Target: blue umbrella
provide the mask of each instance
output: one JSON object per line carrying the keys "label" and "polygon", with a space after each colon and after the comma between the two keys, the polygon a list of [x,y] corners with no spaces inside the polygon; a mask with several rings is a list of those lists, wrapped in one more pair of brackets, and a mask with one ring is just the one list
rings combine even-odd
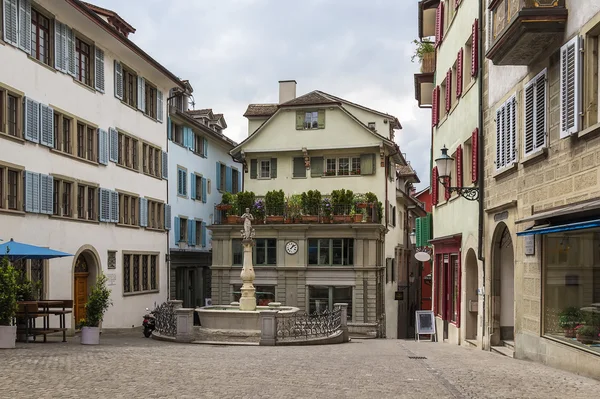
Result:
{"label": "blue umbrella", "polygon": [[0,244],[0,257],[6,255],[10,261],[14,261],[24,259],[48,259],[72,256],[74,255],[63,252],[57,251],[47,248],[16,242],[12,238],[10,241],[2,244]]}

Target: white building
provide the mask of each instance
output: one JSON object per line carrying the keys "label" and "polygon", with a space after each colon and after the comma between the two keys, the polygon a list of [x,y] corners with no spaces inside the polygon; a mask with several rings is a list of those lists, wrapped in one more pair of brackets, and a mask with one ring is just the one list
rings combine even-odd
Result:
{"label": "white building", "polygon": [[75,256],[42,263],[32,262],[22,266],[30,277],[42,281],[42,299],[74,299],[74,313],[67,323],[70,328],[85,314],[84,305],[88,293],[98,273],[108,275],[113,305],[104,317],[104,328],[129,327],[140,324],[144,309],[167,299],[166,234],[170,219],[167,203],[167,125],[166,94],[175,86],[185,87],[180,80],[127,38],[135,29],[113,12],[74,0],[5,0],[2,22],[0,94],[0,235],[4,240],[11,239],[67,252]]}
{"label": "white building", "polygon": [[215,205],[221,202],[222,192],[229,192],[234,194],[241,190],[242,182],[241,165],[234,162],[229,151],[238,145],[221,132],[228,127],[222,114],[214,114],[211,109],[188,110],[189,98],[193,90],[185,80],[186,90],[172,93],[169,98],[168,142],[169,162],[169,202],[172,206],[173,226],[169,239],[170,255],[170,288],[171,298],[183,300],[185,307],[204,306],[205,298],[210,298],[210,267],[212,260],[210,226],[213,222]]}

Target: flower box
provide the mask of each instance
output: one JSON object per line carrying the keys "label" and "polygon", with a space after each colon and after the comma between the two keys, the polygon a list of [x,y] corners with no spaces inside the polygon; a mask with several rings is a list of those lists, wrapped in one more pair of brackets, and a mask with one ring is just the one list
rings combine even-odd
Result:
{"label": "flower box", "polygon": [[353,217],[348,215],[333,215],[333,222],[336,223],[351,223],[353,219]]}
{"label": "flower box", "polygon": [[353,221],[354,223],[358,223],[362,222],[363,218],[363,215],[361,214],[356,214],[354,215],[353,216]]}
{"label": "flower box", "polygon": [[267,215],[266,220],[268,224],[272,224],[283,223],[284,221],[284,217],[282,216],[268,216]]}
{"label": "flower box", "polygon": [[222,210],[220,211],[226,210],[224,211],[232,209],[232,205],[230,204],[219,204],[216,206],[217,210]]}
{"label": "flower box", "polygon": [[362,209],[367,208],[367,203],[358,203],[357,202],[356,207]]}
{"label": "flower box", "polygon": [[239,216],[235,215],[228,215],[226,218],[227,225],[228,224],[239,224],[241,223],[241,219]]}
{"label": "flower box", "polygon": [[317,223],[318,221],[318,216],[316,215],[303,215],[301,218],[302,222],[305,223]]}

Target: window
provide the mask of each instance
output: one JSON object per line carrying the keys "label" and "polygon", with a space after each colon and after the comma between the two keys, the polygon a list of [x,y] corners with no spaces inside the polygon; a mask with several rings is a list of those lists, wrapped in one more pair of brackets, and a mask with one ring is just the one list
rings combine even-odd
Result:
{"label": "window", "polygon": [[308,239],[308,265],[353,265],[354,239]]}
{"label": "window", "polygon": [[31,10],[31,56],[44,63],[50,65],[50,55],[51,51],[50,44],[50,20],[33,8]]}
{"label": "window", "polygon": [[154,292],[158,291],[158,274],[159,256],[156,254],[135,254],[125,253],[123,256],[123,289],[124,293],[132,294],[137,293]]}
{"label": "window", "polygon": [[462,68],[463,88],[466,89],[473,79],[472,72],[473,43],[473,35],[471,35],[465,46],[463,53],[463,64]]}
{"label": "window", "polygon": [[177,183],[177,194],[180,196],[187,197],[187,170],[183,168],[179,167],[177,169],[177,176],[178,174]]}
{"label": "window", "polygon": [[179,237],[178,241],[181,242],[187,242],[187,225],[188,221],[187,218],[180,218],[180,226]]}
{"label": "window", "polygon": [[267,179],[271,178],[271,164],[270,160],[260,160],[260,171],[259,178]]}
{"label": "window", "polygon": [[96,207],[96,202],[97,188],[83,183],[77,183],[77,218],[84,220],[97,220],[98,218]]}
{"label": "window", "polygon": [[164,203],[159,202],[151,200],[148,200],[148,223],[147,228],[159,230],[164,230],[165,226],[164,213]]}
{"label": "window", "polygon": [[146,81],[145,84],[145,108],[144,113],[151,118],[156,119],[157,117],[156,112],[157,114],[157,88]]}
{"label": "window", "polygon": [[72,154],[72,129],[73,119],[72,119],[57,112],[54,112],[54,148],[55,150],[69,154]]}
{"label": "window", "polygon": [[457,80],[458,76],[457,71],[458,65],[458,61],[453,64],[453,65],[451,69],[451,78],[452,80],[450,96],[450,107],[452,110],[452,107],[456,104],[458,100],[457,93]]}
{"label": "window", "polygon": [[335,303],[348,303],[347,312],[347,318],[350,322],[352,320],[353,298],[353,287],[349,286],[309,286],[309,314],[322,313],[325,311],[333,311]]}
{"label": "window", "polygon": [[195,133],[193,133],[193,151],[198,155],[205,157],[207,156],[207,149],[208,145],[207,140],[203,137]]}
{"label": "window", "polygon": [[295,157],[297,158],[293,158],[293,177],[296,178],[305,178],[306,176],[306,168],[305,161],[303,157]]}
{"label": "window", "polygon": [[498,108],[496,112],[496,170],[498,170],[513,165],[517,158],[516,143],[516,126],[517,121],[516,108],[516,98],[513,96],[505,103]]}
{"label": "window", "polygon": [[41,260],[32,260],[20,259],[12,262],[13,266],[16,270],[18,275],[17,278],[17,284],[22,284],[28,281],[35,283],[33,287],[38,291],[33,293],[41,300],[46,299],[46,283],[45,285],[46,267],[47,261]]}
{"label": "window", "polygon": [[91,66],[91,46],[77,37],[75,40],[76,43],[75,54],[76,79],[86,85],[91,86],[91,72],[90,74]]}
{"label": "window", "polygon": [[524,91],[524,115],[525,123],[524,134],[525,156],[533,153],[546,146],[546,70],[543,71],[526,84]]}
{"label": "window", "polygon": [[176,125],[176,124],[172,122],[172,131],[175,143],[176,143],[183,146],[184,140],[184,131],[183,126],[179,125]]}
{"label": "window", "polygon": [[[589,229],[570,232],[555,233],[544,236],[542,273],[543,281],[542,298],[544,335],[585,348],[600,354],[600,317],[597,306],[600,301],[600,264],[598,260],[600,256],[600,229]],[[575,334],[581,332],[582,327],[594,344],[584,344],[574,338]]]}
{"label": "window", "polygon": [[312,112],[307,112],[305,113],[304,124],[304,128],[307,129],[317,129],[318,127],[318,112],[314,111]]}
{"label": "window", "polygon": [[325,129],[325,110],[323,109],[321,110],[300,110],[296,112],[296,130]]}
{"label": "window", "polygon": [[54,176],[53,181],[54,186],[53,189],[53,216],[69,217],[68,218],[74,217],[74,208],[73,210],[75,191],[75,185],[73,181],[66,180],[62,178]]}
{"label": "window", "polygon": [[211,180],[209,179],[207,179],[207,194],[210,195],[211,193]]}
{"label": "window", "polygon": [[137,109],[137,74],[130,69],[123,65],[122,70],[123,68],[123,101],[129,105]]}
{"label": "window", "polygon": [[159,148],[147,143],[143,143],[142,148],[143,167],[143,171],[145,174],[159,178],[162,178],[162,150]]}
{"label": "window", "polygon": [[131,226],[138,226],[139,222],[139,197],[129,194],[119,193],[119,211],[120,219],[118,223]]}
{"label": "window", "polygon": [[326,158],[326,167],[325,176],[338,176],[361,175],[361,157],[341,157],[339,158]]}
{"label": "window", "polygon": [[22,110],[22,100],[20,96],[0,86],[0,132],[5,133],[11,136],[21,138],[22,136],[21,130],[22,122],[22,118],[20,117]]}
{"label": "window", "polygon": [[203,246],[203,235],[205,232],[202,227],[202,221],[200,220],[196,220],[192,222],[195,223],[195,235],[196,233],[195,240],[195,245],[199,247]]}
{"label": "window", "polygon": [[118,164],[125,167],[138,170],[138,140],[124,133],[120,132],[118,134]]}
{"label": "window", "polygon": [[446,105],[445,101],[447,93],[447,79],[442,82],[440,86],[440,90],[438,99],[438,103],[439,121],[441,121],[446,117],[447,113]]}
{"label": "window", "polygon": [[436,296],[436,314],[442,316],[444,315],[443,306],[444,301],[443,300],[444,296],[443,285],[443,278],[442,271],[444,270],[442,260],[444,255],[437,255],[436,258],[435,277],[434,275],[435,283],[436,287],[434,292]]}
{"label": "window", "polygon": [[8,166],[0,165],[0,209],[6,209],[16,211],[23,211],[23,191],[22,186],[23,178],[23,174],[22,170],[15,169]]}
{"label": "window", "polygon": [[202,184],[203,179],[201,175],[196,175],[195,179],[193,179],[195,186],[195,191],[194,189],[195,194],[195,198],[193,199],[200,200],[200,202],[203,198],[202,199],[203,192],[202,188],[203,182]]}
{"label": "window", "polygon": [[240,190],[239,183],[240,185],[240,174],[238,170],[233,168],[232,169],[232,194],[237,194]]}
{"label": "window", "polygon": [[450,272],[451,294],[451,299],[450,314],[452,322],[458,322],[459,318],[460,298],[459,288],[460,276],[460,271],[458,257],[456,254],[450,255]]}
{"label": "window", "polygon": [[376,123],[374,122],[368,122],[368,128],[374,131],[375,131],[376,127]]}
{"label": "window", "polygon": [[584,122],[584,128],[589,128],[600,122],[599,102],[600,100],[600,80],[599,76],[600,70],[600,23],[586,33],[584,44],[584,50],[583,83],[582,87],[583,91],[583,97],[585,106],[583,110]]}
{"label": "window", "polygon": [[94,162],[97,160],[96,155],[97,131],[95,127],[87,125],[85,123],[78,121],[77,124],[77,157]]}
{"label": "window", "polygon": [[[276,239],[263,239],[256,239],[255,245],[253,248],[253,265],[277,265],[277,255]],[[243,247],[241,239],[232,239],[232,249],[233,265],[242,265],[243,255]]]}

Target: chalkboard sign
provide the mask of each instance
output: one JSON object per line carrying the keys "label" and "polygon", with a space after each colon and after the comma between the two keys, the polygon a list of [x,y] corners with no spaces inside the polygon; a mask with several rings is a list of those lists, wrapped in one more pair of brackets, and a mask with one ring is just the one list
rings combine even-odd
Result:
{"label": "chalkboard sign", "polygon": [[419,335],[424,334],[434,336],[436,335],[436,330],[435,319],[433,311],[416,311],[415,336],[416,339],[419,339]]}

